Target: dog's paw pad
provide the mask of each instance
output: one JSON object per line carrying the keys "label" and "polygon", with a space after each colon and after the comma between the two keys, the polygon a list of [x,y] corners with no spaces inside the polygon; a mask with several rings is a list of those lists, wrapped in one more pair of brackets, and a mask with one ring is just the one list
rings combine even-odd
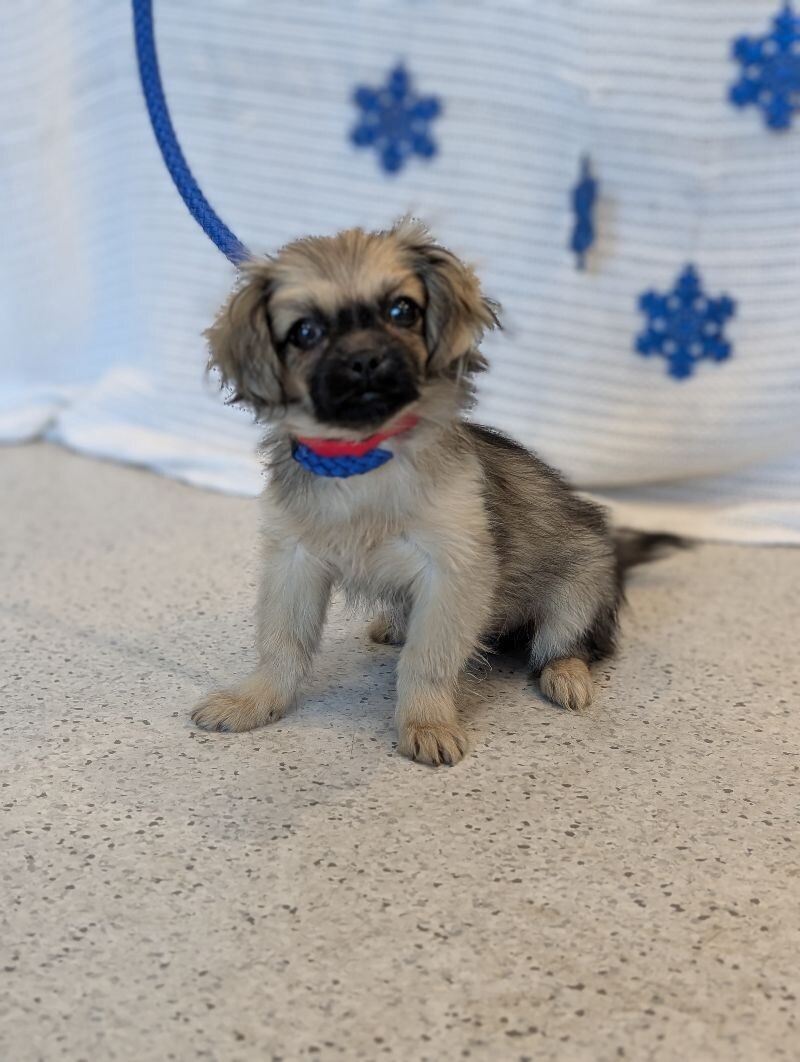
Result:
{"label": "dog's paw pad", "polygon": [[542,670],[539,681],[542,693],[549,699],[565,708],[579,712],[587,710],[592,702],[594,690],[590,671],[585,662],[576,657],[553,661]]}
{"label": "dog's paw pad", "polygon": [[451,766],[459,762],[467,752],[467,739],[465,734],[458,726],[443,724],[430,725],[412,724],[405,728],[400,738],[398,748],[401,753],[416,761],[436,766],[443,764]]}

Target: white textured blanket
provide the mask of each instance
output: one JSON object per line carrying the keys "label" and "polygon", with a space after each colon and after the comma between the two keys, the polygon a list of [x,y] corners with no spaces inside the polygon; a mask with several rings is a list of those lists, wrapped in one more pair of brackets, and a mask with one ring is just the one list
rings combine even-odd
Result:
{"label": "white textured blanket", "polygon": [[[292,237],[357,224],[382,227],[407,210],[425,217],[443,240],[477,263],[489,292],[504,304],[507,331],[487,345],[493,368],[481,382],[480,418],[512,432],[590,491],[610,498],[626,521],[745,541],[800,541],[800,33],[790,12],[775,26],[783,0],[405,0],[269,0],[155,0],[156,26],[166,89],[182,145],[206,194],[234,231],[253,249],[271,250]],[[128,5],[95,0],[34,5],[12,0],[0,12],[0,155],[2,162],[0,281],[0,438],[12,441],[44,432],[83,451],[138,462],[197,484],[243,493],[257,491],[261,478],[252,452],[258,435],[244,414],[225,407],[204,373],[203,330],[232,280],[232,269],[191,220],[170,183],[152,138],[137,84]],[[579,270],[569,245],[577,219],[570,197],[586,155],[598,184],[585,270]]]}

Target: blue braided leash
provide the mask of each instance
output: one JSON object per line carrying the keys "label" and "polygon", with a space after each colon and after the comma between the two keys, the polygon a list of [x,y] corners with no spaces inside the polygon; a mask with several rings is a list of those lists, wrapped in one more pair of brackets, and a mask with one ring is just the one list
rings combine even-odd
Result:
{"label": "blue braided leash", "polygon": [[[177,139],[164,93],[157,56],[153,21],[152,0],[132,0],[133,21],[139,76],[153,131],[172,180],[189,211],[215,245],[237,266],[250,257],[250,252],[218,216],[205,197],[191,171]],[[393,452],[376,448],[362,455],[322,456],[300,442],[293,447],[293,457],[307,470],[322,477],[345,478],[366,473],[381,466],[393,458]]]}
{"label": "blue braided leash", "polygon": [[218,216],[205,197],[192,174],[176,136],[163,89],[156,48],[153,21],[152,0],[132,0],[134,34],[140,80],[152,127],[166,166],[181,197],[192,215],[213,242],[236,267],[250,257],[250,252]]}

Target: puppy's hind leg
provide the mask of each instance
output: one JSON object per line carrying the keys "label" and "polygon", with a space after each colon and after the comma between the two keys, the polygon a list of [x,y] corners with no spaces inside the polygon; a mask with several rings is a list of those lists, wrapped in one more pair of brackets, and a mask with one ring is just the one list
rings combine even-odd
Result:
{"label": "puppy's hind leg", "polygon": [[578,617],[566,605],[562,599],[560,612],[546,611],[538,619],[531,649],[531,665],[534,672],[538,672],[540,689],[547,698],[565,708],[584,712],[593,700],[593,684],[584,649],[585,635]]}
{"label": "puppy's hind leg", "polygon": [[593,700],[593,685],[590,671],[585,661],[578,657],[572,656],[551,661],[542,669],[539,679],[541,691],[547,698],[565,708],[580,711],[586,710]]}
{"label": "puppy's hind leg", "polygon": [[266,560],[259,597],[257,646],[260,664],[249,676],[235,687],[209,694],[193,709],[192,719],[201,729],[221,731],[247,731],[280,719],[296,698],[299,686],[309,669],[320,638],[330,595],[331,579],[323,565],[298,544],[289,544],[270,552]]}
{"label": "puppy's hind leg", "polygon": [[586,588],[577,584],[564,589],[540,609],[531,649],[531,664],[534,671],[539,673],[539,682],[542,693],[552,701],[567,709],[584,712],[592,702],[595,690],[587,661],[599,659],[613,652],[617,621],[615,600],[599,604],[588,595]]}

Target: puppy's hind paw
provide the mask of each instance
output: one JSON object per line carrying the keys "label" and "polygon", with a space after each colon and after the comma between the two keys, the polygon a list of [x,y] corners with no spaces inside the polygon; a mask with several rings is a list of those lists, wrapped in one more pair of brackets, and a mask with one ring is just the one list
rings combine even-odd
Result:
{"label": "puppy's hind paw", "polygon": [[405,639],[405,633],[398,624],[395,618],[388,613],[379,613],[371,622],[368,629],[369,636],[372,641],[378,644],[401,645]]}
{"label": "puppy's hind paw", "polygon": [[467,752],[467,739],[465,734],[456,724],[418,724],[412,723],[405,726],[399,735],[398,752],[416,761],[434,766],[444,764],[451,766],[459,762]]}
{"label": "puppy's hind paw", "polygon": [[580,712],[587,710],[593,700],[593,685],[590,671],[586,663],[578,658],[572,657],[552,661],[543,668],[539,680],[541,691],[547,698],[565,708]]}
{"label": "puppy's hind paw", "polygon": [[208,695],[199,702],[192,712],[191,719],[199,728],[211,731],[241,732],[257,728],[279,719],[283,714],[286,706],[279,701],[264,680],[251,678],[239,688],[218,691]]}

